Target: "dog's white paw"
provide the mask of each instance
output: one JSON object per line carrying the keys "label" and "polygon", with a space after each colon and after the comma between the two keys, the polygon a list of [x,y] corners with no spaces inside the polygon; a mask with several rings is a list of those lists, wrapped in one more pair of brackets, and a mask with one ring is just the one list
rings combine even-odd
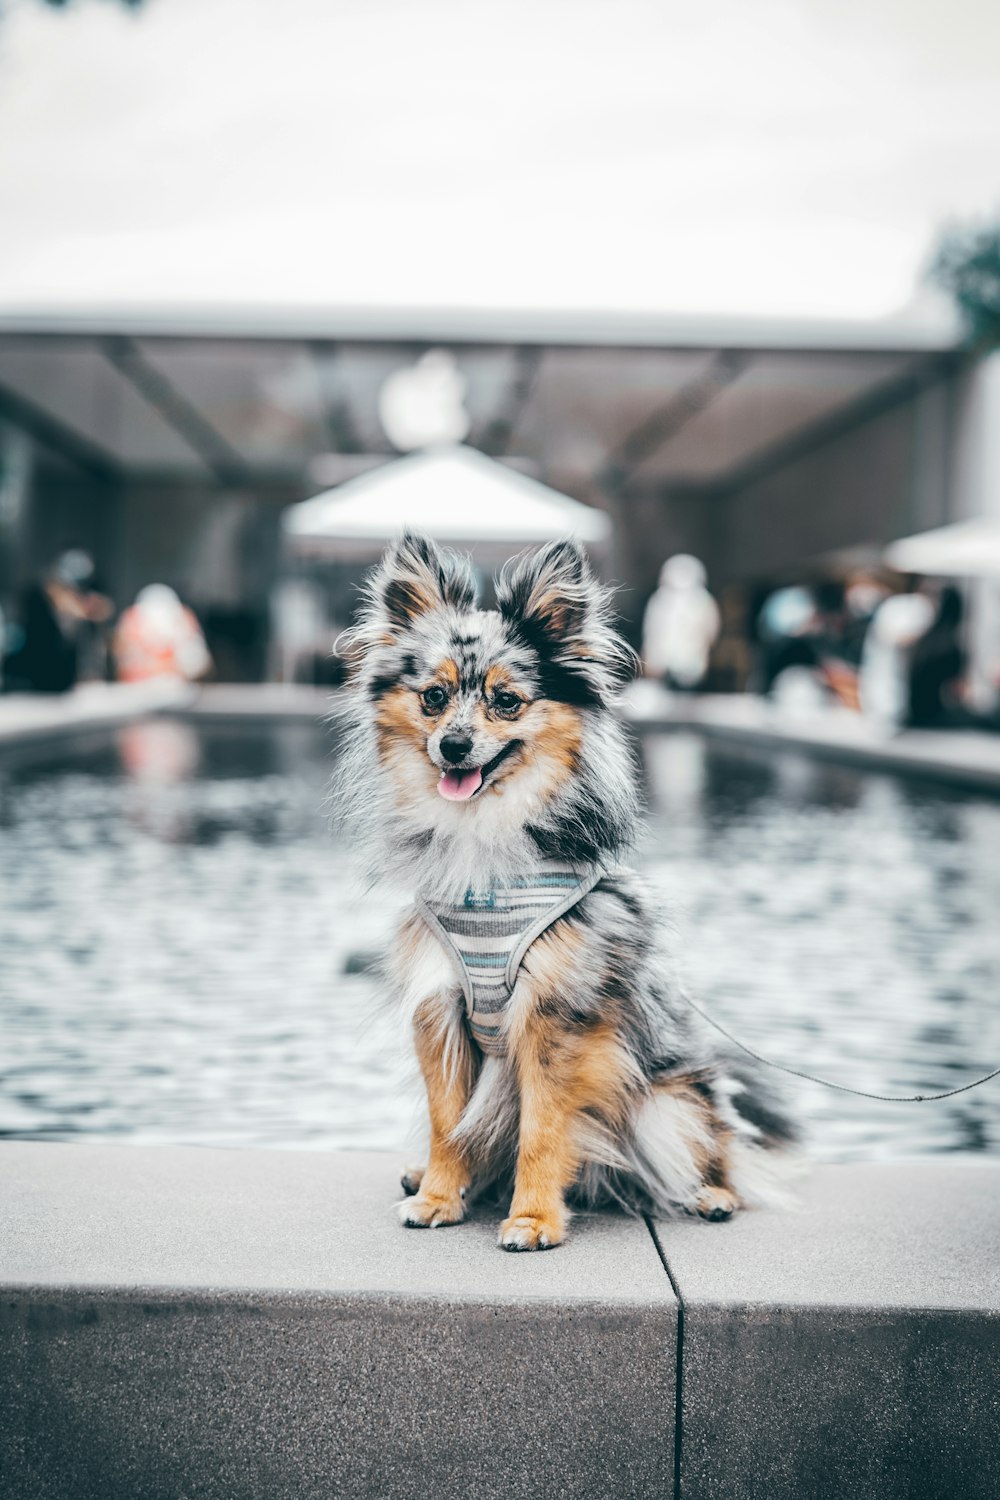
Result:
{"label": "dog's white paw", "polygon": [[565,1226],[557,1221],[531,1216],[510,1217],[501,1224],[498,1240],[499,1247],[511,1251],[529,1251],[553,1248],[561,1243],[565,1236]]}
{"label": "dog's white paw", "polygon": [[397,1211],[400,1221],[406,1228],[436,1228],[461,1223],[466,1217],[466,1208],[462,1196],[450,1197],[438,1194],[420,1192],[397,1205]]}

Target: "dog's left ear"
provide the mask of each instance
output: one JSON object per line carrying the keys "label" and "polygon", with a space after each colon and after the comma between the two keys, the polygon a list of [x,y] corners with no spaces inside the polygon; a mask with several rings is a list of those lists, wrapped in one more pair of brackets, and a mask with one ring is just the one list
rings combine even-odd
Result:
{"label": "dog's left ear", "polygon": [[569,538],[549,544],[536,553],[514,560],[496,580],[496,599],[501,614],[539,655],[551,695],[577,702],[606,702],[618,684],[633,673],[636,656],[614,627],[610,591],[595,580],[581,545]]}

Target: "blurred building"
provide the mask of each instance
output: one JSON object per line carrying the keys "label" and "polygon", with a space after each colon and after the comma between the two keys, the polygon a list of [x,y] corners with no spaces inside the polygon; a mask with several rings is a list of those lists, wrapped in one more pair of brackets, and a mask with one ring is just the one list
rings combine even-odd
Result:
{"label": "blurred building", "polygon": [[252,678],[267,672],[272,595],[282,570],[281,516],[286,507],[399,456],[386,434],[384,392],[433,347],[449,351],[461,375],[469,446],[609,515],[614,525],[610,570],[625,586],[621,605],[634,628],[667,554],[691,551],[706,562],[712,590],[723,599],[792,577],[833,557],[873,555],[886,543],[969,516],[1000,513],[1000,363],[975,363],[957,348],[952,330],[902,321],[866,324],[758,323],[629,316],[365,313],[323,314],[74,317],[0,318],[0,608],[13,609],[18,589],[66,545],[86,548],[94,557],[101,586],[123,607],[150,581],[170,584],[198,611],[221,676]]}

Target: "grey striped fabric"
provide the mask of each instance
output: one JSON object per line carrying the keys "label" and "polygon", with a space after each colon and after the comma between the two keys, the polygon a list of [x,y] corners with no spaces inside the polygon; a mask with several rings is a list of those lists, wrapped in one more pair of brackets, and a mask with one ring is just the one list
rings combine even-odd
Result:
{"label": "grey striped fabric", "polygon": [[524,956],[533,941],[593,889],[604,873],[599,867],[589,867],[585,872],[557,860],[543,860],[531,875],[504,888],[478,892],[470,889],[461,904],[453,905],[418,899],[417,909],[458,962],[465,996],[467,1024],[473,1039],[483,1052],[501,1056],[504,1050],[503,1018]]}

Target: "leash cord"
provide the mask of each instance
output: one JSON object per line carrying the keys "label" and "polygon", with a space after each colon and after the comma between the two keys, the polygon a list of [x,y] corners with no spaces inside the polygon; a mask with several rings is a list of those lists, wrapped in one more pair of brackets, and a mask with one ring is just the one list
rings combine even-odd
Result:
{"label": "leash cord", "polygon": [[1000,1075],[1000,1067],[970,1082],[950,1090],[929,1095],[917,1094],[910,1096],[891,1096],[868,1092],[828,1080],[765,1057],[740,1041],[689,996],[685,996],[688,1003],[701,1017],[744,1053],[764,1065],[832,1089],[880,1102],[911,1103],[939,1101],[968,1091]]}

